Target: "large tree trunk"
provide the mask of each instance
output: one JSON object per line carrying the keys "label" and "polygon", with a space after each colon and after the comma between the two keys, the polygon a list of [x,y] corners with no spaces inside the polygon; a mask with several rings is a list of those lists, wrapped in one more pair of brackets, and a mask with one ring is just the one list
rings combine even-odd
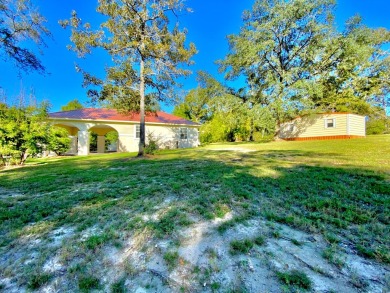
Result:
{"label": "large tree trunk", "polygon": [[281,122],[277,121],[277,123],[273,139],[276,140],[280,139],[279,138],[280,130]]}
{"label": "large tree trunk", "polygon": [[254,124],[253,117],[250,122],[250,128],[249,141],[253,142],[254,140]]}
{"label": "large tree trunk", "polygon": [[145,142],[145,86],[144,65],[144,61],[142,57],[141,56],[140,67],[140,132],[139,149],[138,156],[143,156],[144,154]]}
{"label": "large tree trunk", "polygon": [[[145,48],[146,20],[142,19],[141,29],[140,58],[140,133],[139,148],[138,157],[144,156],[145,142],[145,60],[143,54]],[[148,1],[143,0],[142,5],[143,12],[145,12],[147,7],[146,2]]]}
{"label": "large tree trunk", "polygon": [[20,166],[24,165],[24,164],[28,157],[29,156],[28,151],[24,151],[26,152],[21,152],[20,160],[19,165],[22,165]]}

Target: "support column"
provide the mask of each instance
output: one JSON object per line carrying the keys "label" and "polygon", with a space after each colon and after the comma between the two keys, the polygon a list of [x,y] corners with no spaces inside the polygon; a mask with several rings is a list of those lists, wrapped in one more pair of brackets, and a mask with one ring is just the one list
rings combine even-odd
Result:
{"label": "support column", "polygon": [[77,154],[78,143],[77,142],[77,136],[74,136],[72,135],[68,137],[71,139],[70,146],[69,150],[67,152],[68,154],[72,154],[73,155]]}
{"label": "support column", "polygon": [[104,153],[105,151],[105,136],[103,135],[98,135],[97,138],[97,153]]}
{"label": "support column", "polygon": [[90,144],[89,137],[89,132],[86,130],[80,130],[78,133],[78,155],[88,155],[89,153]]}

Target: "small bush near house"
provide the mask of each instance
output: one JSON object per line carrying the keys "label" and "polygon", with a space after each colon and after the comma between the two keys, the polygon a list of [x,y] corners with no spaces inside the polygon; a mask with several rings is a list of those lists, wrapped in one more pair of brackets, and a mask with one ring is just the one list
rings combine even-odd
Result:
{"label": "small bush near house", "polygon": [[389,130],[390,120],[389,118],[369,118],[371,119],[367,121],[366,130],[367,135],[372,135],[388,133]]}
{"label": "small bush near house", "polygon": [[149,133],[147,139],[148,142],[146,146],[145,147],[145,153],[148,154],[152,155],[156,153],[156,152],[159,148],[159,139],[155,138],[151,133]]}
{"label": "small bush near house", "polygon": [[52,126],[47,121],[49,107],[47,103],[42,103],[38,106],[30,105],[10,106],[0,103],[0,165],[12,165],[14,164],[23,165],[28,158],[36,156],[47,150],[55,151],[58,154],[65,152],[68,148],[70,140],[66,131]]}
{"label": "small bush near house", "polygon": [[253,133],[253,141],[258,142],[268,142],[273,140],[274,138],[274,132],[270,131],[266,132],[267,131],[257,131]]}

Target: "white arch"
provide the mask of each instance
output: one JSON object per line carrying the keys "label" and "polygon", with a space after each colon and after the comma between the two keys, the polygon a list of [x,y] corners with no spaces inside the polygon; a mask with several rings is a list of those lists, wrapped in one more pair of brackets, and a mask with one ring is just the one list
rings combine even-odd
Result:
{"label": "white arch", "polygon": [[99,134],[99,132],[103,134],[101,135],[104,135],[109,132],[114,131],[115,131],[118,133],[119,133],[118,129],[117,129],[113,126],[109,124],[88,124],[88,131],[92,131],[98,134]]}
{"label": "white arch", "polygon": [[[105,152],[106,144],[105,146],[106,139],[105,135],[110,132],[111,132],[115,131],[118,135],[118,139],[119,137],[119,132],[116,128],[109,124],[102,124],[98,123],[100,124],[91,125],[88,129],[89,132],[93,132],[97,134],[97,153],[103,153]],[[118,144],[116,147],[116,152],[118,149]]]}
{"label": "white arch", "polygon": [[51,124],[54,126],[59,127],[66,129],[69,133],[69,135],[77,135],[77,133],[80,129],[79,126],[76,125],[72,123],[66,122],[56,122]]}
{"label": "white arch", "polygon": [[69,132],[69,137],[71,140],[70,144],[69,149],[66,153],[67,154],[74,155],[79,154],[79,148],[78,137],[80,129],[78,126],[72,123],[66,122],[55,122],[51,124],[56,127],[60,127],[65,129]]}

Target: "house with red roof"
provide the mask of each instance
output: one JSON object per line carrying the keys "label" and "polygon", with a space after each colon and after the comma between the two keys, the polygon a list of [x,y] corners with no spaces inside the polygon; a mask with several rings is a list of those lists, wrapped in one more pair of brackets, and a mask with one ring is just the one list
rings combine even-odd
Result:
{"label": "house with red roof", "polygon": [[[87,155],[90,153],[90,132],[97,133],[97,153],[105,153],[105,135],[112,131],[116,131],[118,135],[117,152],[134,152],[138,151],[140,128],[140,116],[138,113],[128,114],[122,114],[113,109],[87,108],[77,110],[57,112],[49,114],[49,121],[54,125],[67,129],[72,140],[68,154]],[[199,144],[199,130],[200,124],[170,114],[159,111],[154,113],[146,113],[145,120],[146,144],[149,138],[151,137],[158,142],[160,148],[184,148],[197,147]]]}

